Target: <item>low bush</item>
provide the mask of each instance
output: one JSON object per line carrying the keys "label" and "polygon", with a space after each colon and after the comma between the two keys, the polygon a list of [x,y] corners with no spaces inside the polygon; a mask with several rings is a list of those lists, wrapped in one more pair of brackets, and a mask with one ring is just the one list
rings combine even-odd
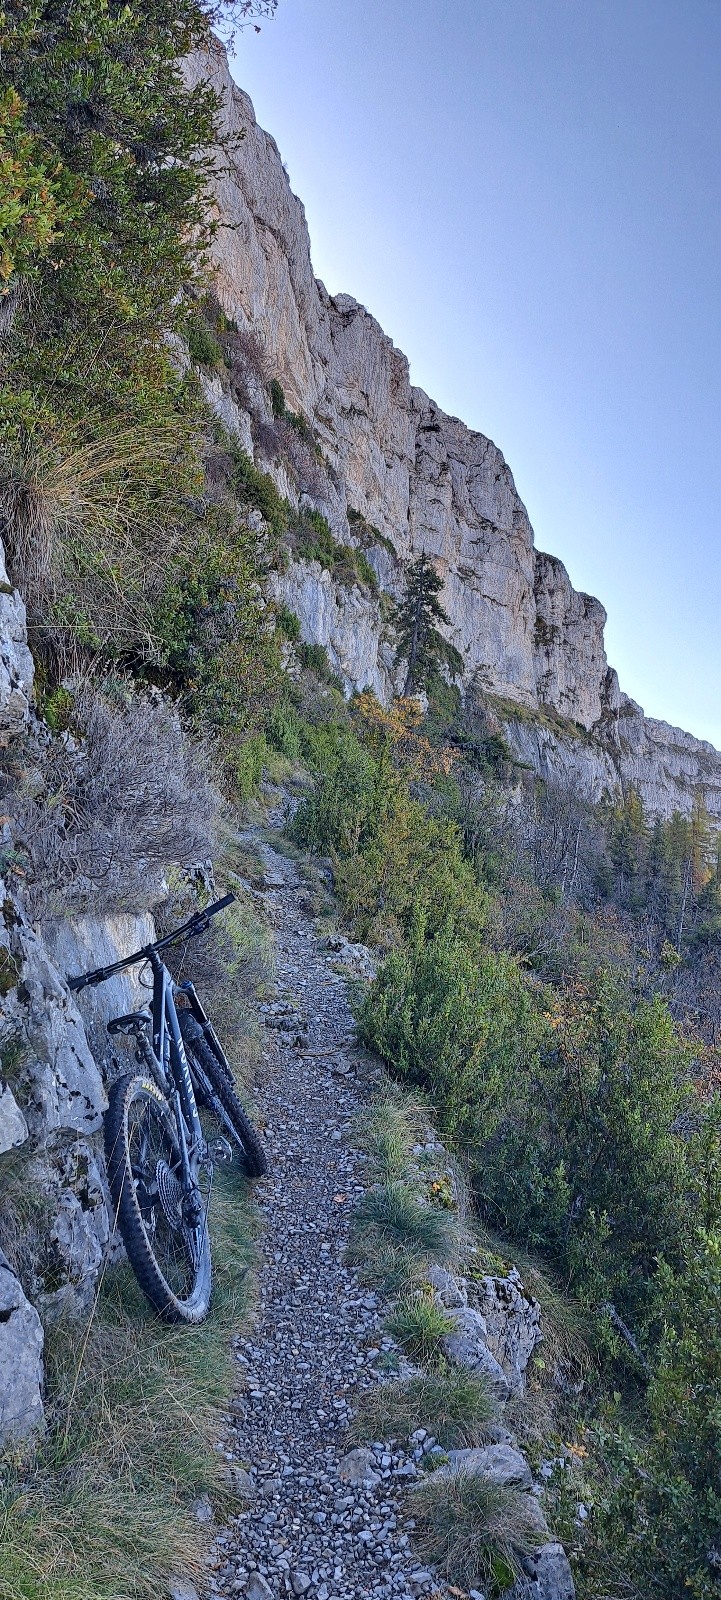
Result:
{"label": "low bush", "polygon": [[292,531],[293,544],[297,555],[306,561],[316,561],[326,570],[332,573],[337,582],[349,587],[359,583],[375,594],[378,587],[375,574],[365,554],[361,549],[336,541],[325,516],[317,510],[302,510]]}
{"label": "low bush", "polygon": [[486,1144],[497,1127],[517,1084],[523,1083],[538,1055],[542,1031],[517,967],[511,959],[484,950],[474,954],[466,942],[444,929],[419,949],[405,948],[391,953],[359,1006],[358,1019],[361,1037],[372,1049],[377,1050],[396,1074],[431,1094],[443,1130],[477,1167]]}
{"label": "low bush", "polygon": [[82,736],[78,748],[62,737],[43,747],[30,782],[23,768],[5,774],[4,804],[15,817],[17,838],[24,854],[29,900],[35,912],[67,914],[68,908],[101,907],[105,910],[147,906],[159,897],[163,879],[170,868],[188,869],[211,859],[216,843],[220,804],[204,751],[185,732],[174,709],[165,702],[133,694],[123,682],[108,682],[103,693],[85,687],[74,696],[73,719]]}
{"label": "low bush", "polygon": [[240,501],[260,511],[268,525],[274,544],[274,553],[278,553],[283,546],[292,513],[289,503],[281,496],[269,474],[264,473],[257,468],[249,456],[235,445],[233,449],[233,465],[232,480],[235,491]]}
{"label": "low bush", "polygon": [[273,709],[266,723],[265,734],[267,742],[272,749],[289,760],[294,761],[298,759],[301,753],[303,730],[302,720],[291,705],[286,701],[280,701]]}
{"label": "low bush", "polygon": [[220,345],[209,327],[201,316],[197,314],[189,319],[187,335],[189,353],[192,361],[207,368],[214,369],[224,366],[223,352]]}
{"label": "low bush", "polygon": [[181,699],[187,710],[215,741],[221,760],[227,748],[232,758],[235,748],[249,732],[258,732],[281,688],[280,659],[277,643],[260,603],[262,578],[255,534],[238,519],[237,507],[222,502],[210,508],[196,539],[192,560],[179,563],[156,611],[156,627],[163,679]]}
{"label": "low bush", "polygon": [[296,642],[300,637],[300,620],[294,612],[284,605],[278,605],[275,612],[276,628],[291,642]]}
{"label": "low bush", "polygon": [[459,1469],[444,1469],[440,1475],[436,1474],[414,1492],[412,1504],[417,1524],[415,1539],[422,1556],[436,1565],[453,1583],[462,1585],[464,1589],[484,1587],[494,1595],[506,1590],[520,1574],[520,1556],[541,1544],[533,1516],[533,1508],[529,1495]]}
{"label": "low bush", "polygon": [[275,417],[281,417],[285,415],[286,407],[285,396],[283,388],[279,380],[275,377],[273,377],[270,384],[270,394],[272,410]]}

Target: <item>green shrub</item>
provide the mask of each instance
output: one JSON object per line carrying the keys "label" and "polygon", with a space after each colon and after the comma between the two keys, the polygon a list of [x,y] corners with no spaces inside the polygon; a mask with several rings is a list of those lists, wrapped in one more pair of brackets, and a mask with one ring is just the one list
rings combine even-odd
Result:
{"label": "green shrub", "polygon": [[290,642],[296,642],[300,637],[300,620],[294,612],[284,605],[280,604],[275,609],[276,627]]}
{"label": "green shrub", "polygon": [[318,776],[314,793],[300,803],[291,826],[291,834],[297,843],[324,854],[332,850],[346,855],[355,851],[371,829],[381,802],[378,785],[378,772],[372,758],[352,731],[331,725],[315,730],[308,744],[307,757]]}
{"label": "green shrub", "polygon": [[290,760],[298,760],[301,750],[302,721],[290,705],[281,701],[274,708],[266,724],[265,731],[266,739],[271,748]]}
{"label": "green shrub", "polygon": [[[463,858],[459,831],[453,822],[430,816],[422,803],[409,797],[406,785],[382,761],[375,765],[376,800],[367,826],[353,851],[347,851],[336,867],[336,887],[360,938],[383,945],[398,944],[404,936],[417,945],[444,926],[462,931],[469,951],[478,944],[485,920],[487,902],[470,865]],[[317,800],[323,802],[322,785]]]}
{"label": "green shrub", "polygon": [[317,510],[303,510],[298,516],[293,535],[295,549],[298,556],[306,561],[316,561],[326,570],[332,573],[336,581],[347,586],[358,584],[367,588],[375,594],[378,588],[375,574],[363,551],[352,546],[338,543],[335,539],[326,518]]}
{"label": "green shrub", "polygon": [[378,583],[375,572],[364,552],[360,549],[354,549],[353,553],[355,566],[359,581],[375,594],[378,592]]}
{"label": "green shrub", "polygon": [[273,414],[276,418],[280,418],[286,414],[286,404],[284,391],[280,381],[276,378],[272,378],[270,385],[270,395]]}
{"label": "green shrub", "polygon": [[538,1058],[541,1031],[515,961],[489,951],[472,952],[467,944],[444,929],[417,950],[406,948],[391,953],[361,1003],[358,1015],[361,1038],[382,1056],[393,1072],[428,1091],[436,1108],[442,1130],[469,1155],[474,1171],[510,1100]]}
{"label": "green shrub", "polygon": [[260,577],[255,539],[250,529],[235,526],[228,512],[218,508],[197,531],[193,555],[178,563],[156,611],[155,629],[166,679],[183,698],[187,707],[220,742],[222,752],[265,720],[281,685],[278,647],[259,602]]}
{"label": "green shrub", "polygon": [[322,683],[331,684],[338,684],[339,680],[333,672],[329,661],[326,648],[321,643],[312,643],[300,642],[297,647],[297,655],[301,664],[305,669],[314,673]]}
{"label": "green shrub", "polygon": [[260,733],[245,740],[236,747],[228,759],[227,766],[240,800],[247,801],[259,788],[269,753],[265,737]]}
{"label": "green shrub", "polygon": [[280,494],[270,476],[256,468],[250,457],[236,446],[233,451],[233,485],[240,501],[260,511],[268,525],[278,551],[287,533],[291,514],[291,507]]}
{"label": "green shrub", "polygon": [[217,340],[203,319],[198,315],[189,320],[187,335],[189,353],[192,361],[200,365],[210,368],[216,368],[224,365],[223,352]]}
{"label": "green shrub", "polygon": [[313,430],[306,418],[300,414],[291,411],[286,408],[284,415],[286,420],[294,430],[311,448],[315,448],[315,440]]}

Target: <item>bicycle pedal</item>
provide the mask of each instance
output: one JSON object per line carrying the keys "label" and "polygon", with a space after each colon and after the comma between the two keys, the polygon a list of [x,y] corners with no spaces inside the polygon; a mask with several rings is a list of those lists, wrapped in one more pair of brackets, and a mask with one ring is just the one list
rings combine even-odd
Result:
{"label": "bicycle pedal", "polygon": [[233,1159],[233,1153],[232,1148],[228,1141],[221,1137],[219,1137],[208,1142],[208,1156],[211,1161],[215,1163],[230,1163]]}

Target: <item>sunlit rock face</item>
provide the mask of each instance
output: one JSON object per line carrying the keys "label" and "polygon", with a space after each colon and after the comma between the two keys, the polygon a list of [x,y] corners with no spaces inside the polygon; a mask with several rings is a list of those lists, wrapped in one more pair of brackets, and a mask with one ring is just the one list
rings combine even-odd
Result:
{"label": "sunlit rock face", "polygon": [[[408,362],[368,311],[349,295],[330,296],[314,275],[303,203],[293,194],[276,143],[256,122],[251,101],[233,82],[221,47],[209,56],[193,56],[186,69],[192,82],[210,77],[221,97],[226,143],[215,188],[220,226],[214,248],[219,296],[229,318],[256,336],[291,408],[311,423],[323,457],[321,477],[308,498],[328,515],[335,537],[353,543],[358,514],[387,541],[368,553],[383,591],[396,597],[402,586],[402,563],[424,550],[443,575],[449,637],[464,659],[463,681],[534,712],[550,711],[593,737],[569,740],[558,727],[523,722],[511,731],[511,744],[540,772],[570,777],[590,796],[634,784],[651,813],[687,812],[700,788],[713,815],[721,816],[721,756],[702,742],[648,718],[621,693],[604,649],[605,612],[599,601],[575,590],[560,560],[535,550],[531,524],[505,459],[492,441],[444,412],[409,380]],[[397,687],[392,638],[377,598],[357,589],[348,592],[306,561],[275,578],[275,596],[297,612],[304,641],[322,643],[346,690],[371,686],[386,701]],[[260,393],[248,416],[248,429],[268,408]],[[256,436],[255,459],[281,480]]]}

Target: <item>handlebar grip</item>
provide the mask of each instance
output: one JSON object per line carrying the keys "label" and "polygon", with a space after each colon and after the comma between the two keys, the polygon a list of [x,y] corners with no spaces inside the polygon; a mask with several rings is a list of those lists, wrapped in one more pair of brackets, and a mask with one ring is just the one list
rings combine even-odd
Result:
{"label": "handlebar grip", "polygon": [[66,976],[67,987],[72,991],[77,991],[96,982],[100,982],[104,976],[103,968],[96,971],[74,977]]}
{"label": "handlebar grip", "polygon": [[237,898],[235,894],[231,892],[216,902],[207,907],[201,914],[203,917],[211,917],[232,903],[236,901]]}

